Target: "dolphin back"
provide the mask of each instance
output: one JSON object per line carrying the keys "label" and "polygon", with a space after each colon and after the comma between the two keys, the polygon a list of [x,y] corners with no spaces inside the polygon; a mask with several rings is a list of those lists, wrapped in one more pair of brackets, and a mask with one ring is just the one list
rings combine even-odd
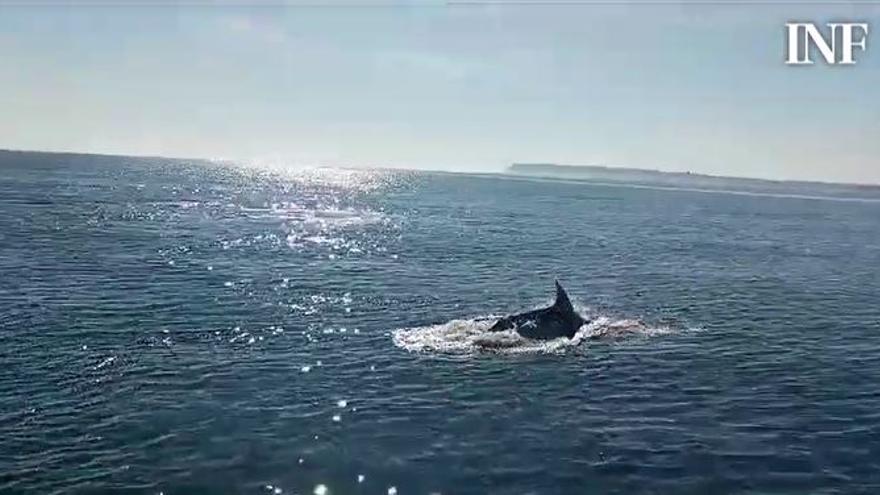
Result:
{"label": "dolphin back", "polygon": [[560,284],[556,280],[557,299],[552,306],[523,313],[507,316],[499,319],[489,330],[490,332],[514,329],[523,337],[535,339],[551,339],[564,336],[571,339],[585,321],[574,309],[567,294]]}

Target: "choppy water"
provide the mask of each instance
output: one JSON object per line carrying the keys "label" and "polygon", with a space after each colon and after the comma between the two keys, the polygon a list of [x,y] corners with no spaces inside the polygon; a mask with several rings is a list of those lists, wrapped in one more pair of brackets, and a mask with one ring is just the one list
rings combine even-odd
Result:
{"label": "choppy water", "polygon": [[[800,197],[758,193],[743,195],[513,178],[408,172],[319,170],[287,172],[154,159],[0,152],[0,493],[119,492],[181,494],[204,493],[556,494],[581,493],[879,493],[880,476],[880,203],[806,192]],[[531,344],[513,334],[488,335],[491,316],[535,307],[551,301],[553,278],[560,277],[581,311],[595,318],[574,340]]]}

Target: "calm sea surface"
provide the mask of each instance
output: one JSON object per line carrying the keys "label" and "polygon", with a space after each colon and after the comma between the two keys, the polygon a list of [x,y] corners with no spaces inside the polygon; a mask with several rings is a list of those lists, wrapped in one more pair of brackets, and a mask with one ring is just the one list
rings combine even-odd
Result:
{"label": "calm sea surface", "polygon": [[[287,172],[169,160],[0,152],[0,494],[24,493],[479,494],[746,494],[880,494],[880,194],[860,189],[825,197],[819,185],[799,193],[742,195],[504,177],[389,171],[316,170]],[[554,278],[559,278],[590,322],[572,342],[533,343],[484,332],[492,316],[536,307],[552,300]]]}

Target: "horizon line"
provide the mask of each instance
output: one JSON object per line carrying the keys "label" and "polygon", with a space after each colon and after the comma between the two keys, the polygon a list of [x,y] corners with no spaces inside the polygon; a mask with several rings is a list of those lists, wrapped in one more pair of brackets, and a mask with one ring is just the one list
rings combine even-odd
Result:
{"label": "horizon line", "polygon": [[[853,182],[811,179],[778,179],[738,175],[719,175],[690,171],[671,171],[633,166],[581,165],[550,162],[517,162],[510,163],[499,170],[470,171],[455,169],[433,168],[416,168],[403,166],[381,165],[345,165],[321,163],[303,164],[296,166],[303,168],[373,169],[398,170],[483,175],[496,175],[528,177],[528,174],[509,173],[508,170],[515,165],[537,165],[574,168],[601,168],[613,171],[627,171],[646,172],[667,175],[688,175],[707,178],[743,180],[764,182],[846,186],[855,187],[880,187],[880,182]],[[236,158],[220,158],[167,156],[155,154],[130,154],[115,152],[78,151],[70,150],[48,150],[9,148],[0,146],[0,153],[37,153],[63,155],[81,155],[88,156],[195,161],[244,165],[261,161],[257,158],[246,159]],[[293,160],[278,159],[272,162],[287,162],[293,165]],[[536,174],[531,177],[542,177]]]}

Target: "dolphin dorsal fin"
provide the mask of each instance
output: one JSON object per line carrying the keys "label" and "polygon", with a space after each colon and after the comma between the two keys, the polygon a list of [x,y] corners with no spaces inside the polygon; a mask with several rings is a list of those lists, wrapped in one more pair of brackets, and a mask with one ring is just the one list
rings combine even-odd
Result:
{"label": "dolphin dorsal fin", "polygon": [[570,313],[574,312],[573,307],[569,299],[567,294],[561,285],[558,281],[555,281],[556,293],[556,300],[553,306],[564,313]]}

